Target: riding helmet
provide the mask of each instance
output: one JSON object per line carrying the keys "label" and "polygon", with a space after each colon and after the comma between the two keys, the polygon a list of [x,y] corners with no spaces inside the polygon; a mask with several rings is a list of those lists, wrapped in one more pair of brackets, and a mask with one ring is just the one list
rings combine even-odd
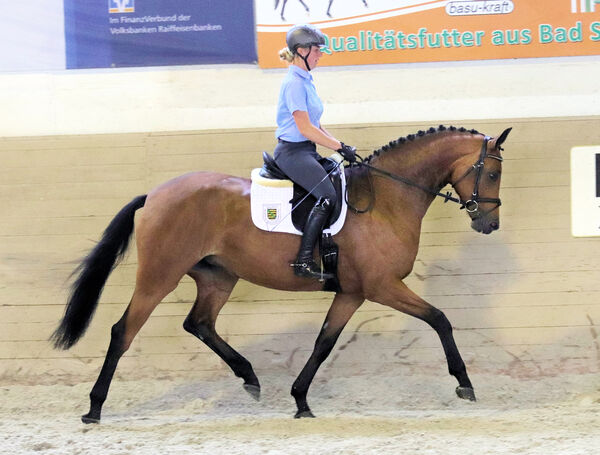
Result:
{"label": "riding helmet", "polygon": [[287,33],[286,41],[288,48],[296,55],[298,47],[324,46],[325,46],[325,37],[319,29],[309,24],[293,26]]}

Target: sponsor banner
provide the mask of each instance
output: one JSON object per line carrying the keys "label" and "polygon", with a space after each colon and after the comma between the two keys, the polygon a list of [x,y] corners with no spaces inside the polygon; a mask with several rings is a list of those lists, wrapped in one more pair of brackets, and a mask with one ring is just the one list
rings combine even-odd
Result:
{"label": "sponsor banner", "polygon": [[256,4],[259,66],[267,68],[286,66],[279,60],[278,51],[285,46],[285,32],[294,24],[311,23],[320,28],[327,37],[327,47],[320,65],[346,65],[417,62],[473,60],[590,55],[600,55],[600,0],[554,0],[550,1],[530,0],[340,0],[258,0]]}
{"label": "sponsor banner", "polygon": [[121,67],[219,63],[247,63],[256,61],[255,35],[253,2],[248,0],[87,0],[65,0],[65,25],[67,68]]}

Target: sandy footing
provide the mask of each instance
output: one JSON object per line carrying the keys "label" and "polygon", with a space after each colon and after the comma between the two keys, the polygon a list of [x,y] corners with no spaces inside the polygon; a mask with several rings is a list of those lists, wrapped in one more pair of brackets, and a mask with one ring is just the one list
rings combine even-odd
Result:
{"label": "sandy footing", "polygon": [[257,402],[244,392],[239,379],[232,377],[208,380],[169,378],[128,381],[115,379],[104,407],[101,425],[83,425],[79,416],[87,412],[88,396],[92,383],[0,386],[0,452],[8,454],[201,454],[412,454],[479,455],[502,454],[587,455],[600,452],[600,375],[592,374],[522,379],[486,374],[472,376],[478,400],[472,403],[458,399],[454,393],[455,379],[423,374],[338,377],[317,376],[309,394],[309,402],[317,419],[292,419],[296,406],[288,392],[295,377],[285,372],[261,376],[262,400]]}

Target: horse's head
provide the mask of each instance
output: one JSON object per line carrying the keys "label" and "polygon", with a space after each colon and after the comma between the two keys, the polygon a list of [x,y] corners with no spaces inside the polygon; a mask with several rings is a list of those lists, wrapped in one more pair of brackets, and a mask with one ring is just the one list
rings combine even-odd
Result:
{"label": "horse's head", "polygon": [[475,150],[461,159],[460,163],[466,163],[469,167],[465,169],[465,165],[457,166],[452,177],[453,185],[459,195],[464,208],[472,220],[471,227],[479,233],[489,234],[499,228],[499,208],[501,204],[499,195],[502,165],[501,148],[512,128],[508,128],[499,136],[495,138],[485,137],[479,150]]}

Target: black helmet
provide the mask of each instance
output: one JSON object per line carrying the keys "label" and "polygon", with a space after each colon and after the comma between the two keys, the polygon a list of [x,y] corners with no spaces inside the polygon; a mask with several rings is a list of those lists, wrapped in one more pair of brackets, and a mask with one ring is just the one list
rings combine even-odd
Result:
{"label": "black helmet", "polygon": [[288,47],[293,54],[297,54],[297,47],[325,46],[325,38],[322,32],[317,28],[309,24],[305,25],[300,25],[292,27],[287,33],[286,38],[286,42]]}

